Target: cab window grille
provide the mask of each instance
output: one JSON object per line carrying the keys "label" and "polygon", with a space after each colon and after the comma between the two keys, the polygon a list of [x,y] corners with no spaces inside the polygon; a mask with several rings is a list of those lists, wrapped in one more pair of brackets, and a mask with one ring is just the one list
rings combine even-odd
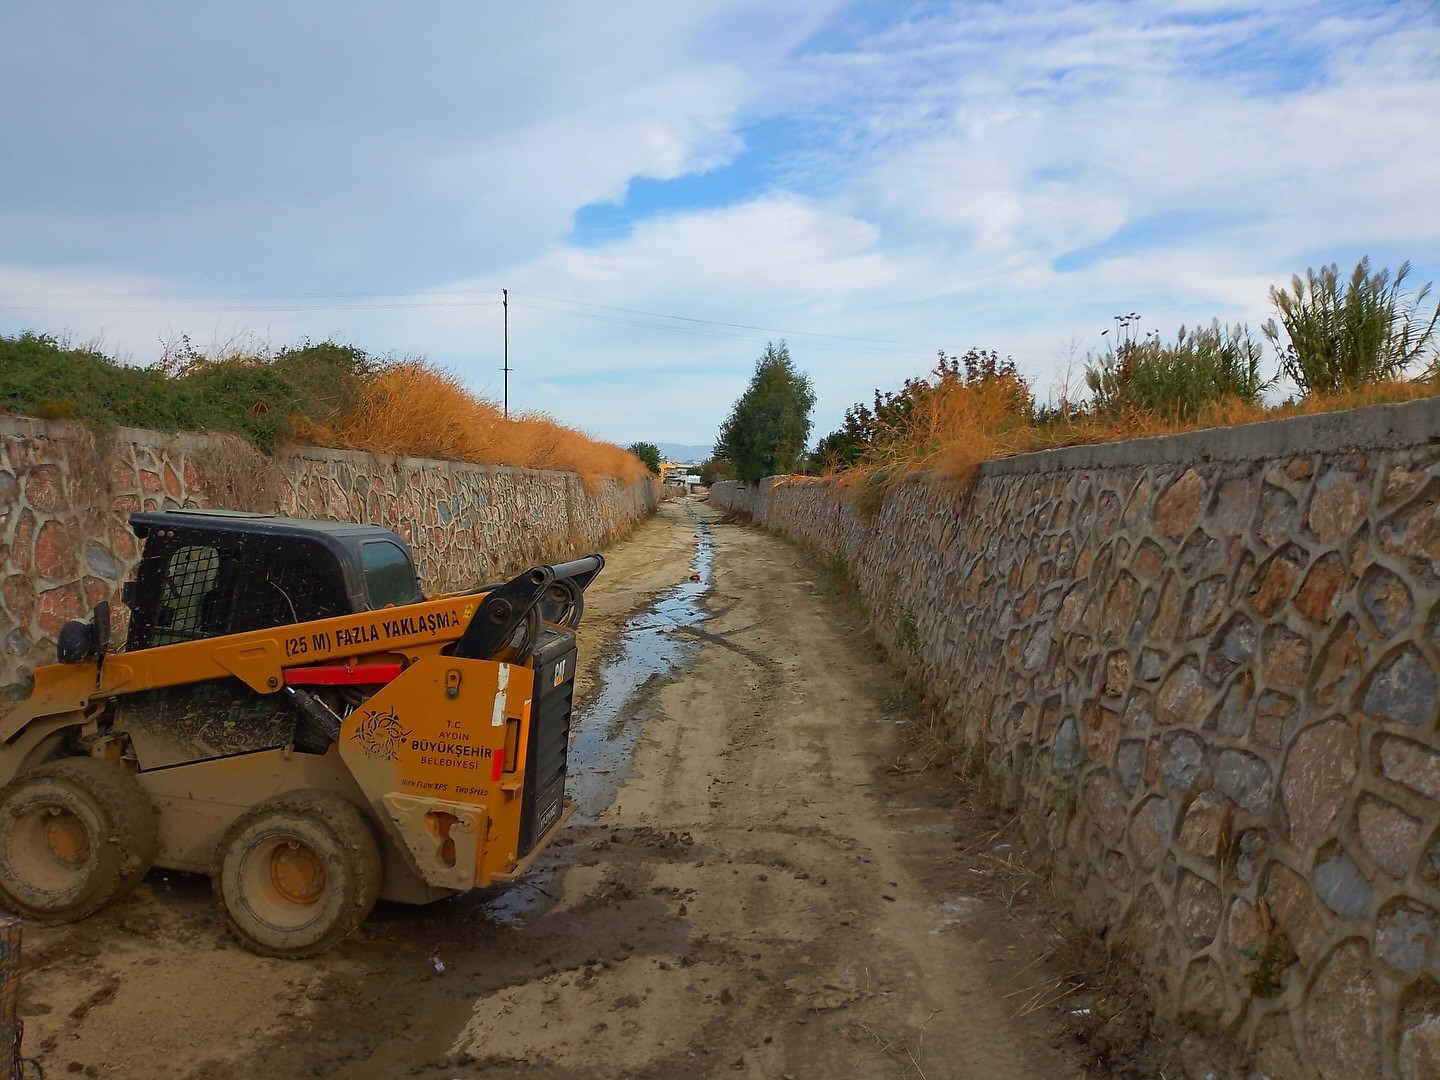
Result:
{"label": "cab window grille", "polygon": [[202,545],[185,545],[176,549],[169,559],[156,618],[155,644],[167,644],[205,637],[214,632],[205,630],[205,622],[213,613],[213,600],[220,572],[221,556],[215,547]]}
{"label": "cab window grille", "polygon": [[[146,558],[162,565],[159,584],[132,617],[129,649],[144,648],[333,617],[350,611],[341,570],[331,555],[317,545],[211,534],[207,543],[196,539],[154,538],[147,542]],[[157,541],[170,549],[152,550]]]}
{"label": "cab window grille", "polygon": [[229,631],[233,633],[332,617],[349,611],[337,579],[338,570],[324,553],[312,547],[282,546],[252,541],[245,553],[246,572],[238,576]]}

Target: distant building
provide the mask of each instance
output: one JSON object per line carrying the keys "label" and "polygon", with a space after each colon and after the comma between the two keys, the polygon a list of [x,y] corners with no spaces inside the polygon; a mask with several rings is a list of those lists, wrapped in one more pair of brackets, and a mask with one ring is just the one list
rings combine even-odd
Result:
{"label": "distant building", "polygon": [[698,474],[690,471],[690,467],[685,464],[678,464],[666,461],[661,463],[661,475],[663,482],[666,486],[684,490],[688,493],[693,493],[702,487],[701,478]]}

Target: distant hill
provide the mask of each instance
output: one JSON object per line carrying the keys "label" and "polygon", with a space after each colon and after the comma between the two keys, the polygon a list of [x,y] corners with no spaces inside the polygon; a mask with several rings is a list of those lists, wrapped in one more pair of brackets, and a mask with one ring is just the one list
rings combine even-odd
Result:
{"label": "distant hill", "polygon": [[656,444],[663,459],[677,462],[700,462],[708,459],[711,455],[714,446],[710,445],[679,444],[662,442]]}

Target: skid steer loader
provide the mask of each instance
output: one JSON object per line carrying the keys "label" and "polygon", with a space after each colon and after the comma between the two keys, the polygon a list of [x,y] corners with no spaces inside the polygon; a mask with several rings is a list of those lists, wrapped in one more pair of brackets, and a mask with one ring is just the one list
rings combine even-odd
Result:
{"label": "skid steer loader", "polygon": [[145,542],[136,576],[122,588],[131,616],[124,650],[110,652],[109,604],[98,604],[91,620],[67,623],[58,638],[58,663],[35,670],[33,690],[0,721],[0,904],[44,922],[79,920],[125,894],[154,866],[208,874],[229,927],[243,945],[263,955],[295,957],[320,953],[361,925],[379,898],[417,904],[520,876],[568,816],[565,789],[576,645],[585,589],[604,565],[599,554],[556,566],[537,566],[502,584],[430,600],[421,595],[410,550],[399,536],[378,527],[219,511],[132,514],[131,527]]}

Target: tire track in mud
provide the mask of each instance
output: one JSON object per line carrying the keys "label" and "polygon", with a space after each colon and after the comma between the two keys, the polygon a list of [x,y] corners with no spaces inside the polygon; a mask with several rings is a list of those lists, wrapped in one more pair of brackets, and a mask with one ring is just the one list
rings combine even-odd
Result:
{"label": "tire track in mud", "polygon": [[[839,643],[832,613],[807,593],[780,546],[756,533],[725,530],[715,572],[735,601],[692,634],[702,645],[693,663],[655,693],[631,778],[584,842],[601,861],[567,869],[563,900],[542,921],[603,942],[611,920],[632,919],[618,951],[595,977],[553,975],[542,989],[516,984],[497,1002],[480,1002],[446,1065],[474,1067],[484,1076],[911,1076],[922,1059],[930,1076],[1049,1077],[1065,1072],[1036,1025],[1016,1025],[996,1003],[985,956],[954,930],[958,908],[917,880],[910,863],[942,862],[952,853],[948,831],[896,832],[875,773],[892,757],[877,701],[889,678],[875,660]],[[662,857],[626,841],[628,825],[693,839],[692,858]],[[913,808],[943,823],[944,809]]]}

